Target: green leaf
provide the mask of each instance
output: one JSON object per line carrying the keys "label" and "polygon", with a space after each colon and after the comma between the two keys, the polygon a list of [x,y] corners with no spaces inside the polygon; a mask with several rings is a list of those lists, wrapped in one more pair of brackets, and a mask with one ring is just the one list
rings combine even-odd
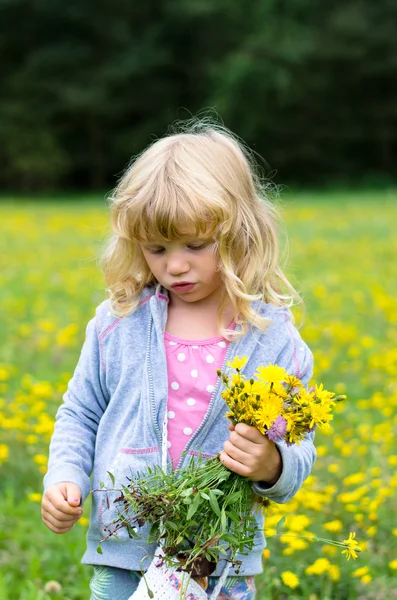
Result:
{"label": "green leaf", "polygon": [[221,527],[223,531],[226,530],[227,520],[227,519],[224,507],[221,512]]}
{"label": "green leaf", "polygon": [[241,498],[241,492],[239,491],[233,493],[226,497],[225,504],[230,505],[228,504],[233,504],[237,499]]}
{"label": "green leaf", "polygon": [[223,534],[223,539],[231,544],[235,546],[239,544],[239,540],[234,535],[230,534],[225,534],[224,536]]}
{"label": "green leaf", "polygon": [[198,494],[197,494],[189,507],[186,519],[188,520],[192,519],[191,518],[196,512],[200,504],[201,500],[201,496]]}
{"label": "green leaf", "polygon": [[230,508],[226,511],[227,516],[233,521],[236,523],[239,523],[240,519],[237,513],[234,509]]}
{"label": "green leaf", "polygon": [[201,494],[201,497],[209,501],[210,500],[210,496],[204,492],[199,493]]}
{"label": "green leaf", "polygon": [[99,486],[100,484],[100,489],[103,489],[104,487],[104,482],[100,482]]}
{"label": "green leaf", "polygon": [[277,535],[280,534],[282,528],[283,528],[286,518],[284,515],[277,523],[275,529],[276,529],[276,533]]}
{"label": "green leaf", "polygon": [[100,544],[98,545],[96,550],[98,554],[103,554],[103,551],[101,546]]}
{"label": "green leaf", "polygon": [[108,474],[112,482],[113,487],[115,484],[115,478],[113,474],[111,472],[107,471]]}
{"label": "green leaf", "polygon": [[210,500],[209,498],[210,505],[213,510],[218,517],[222,516],[221,515],[221,513],[216,496],[213,491],[212,489],[210,492]]}

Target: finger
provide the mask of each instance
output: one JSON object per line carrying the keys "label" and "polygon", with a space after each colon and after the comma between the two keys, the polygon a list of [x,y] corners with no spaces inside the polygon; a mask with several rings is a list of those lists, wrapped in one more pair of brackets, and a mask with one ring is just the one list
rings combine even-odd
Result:
{"label": "finger", "polygon": [[236,432],[243,437],[248,440],[254,443],[259,444],[267,444],[268,440],[258,429],[252,426],[247,425],[243,423],[238,423],[235,428],[235,432]]}
{"label": "finger", "polygon": [[55,521],[50,518],[43,517],[43,522],[49,529],[55,533],[59,534],[68,532],[72,527],[75,523],[72,523],[67,526],[59,526],[59,524]]}
{"label": "finger", "polygon": [[235,460],[231,457],[226,454],[226,452],[222,451],[219,458],[226,468],[244,477],[248,477],[250,472],[248,468],[243,464]]}
{"label": "finger", "polygon": [[43,502],[42,507],[42,513],[47,513],[53,516],[53,518],[61,522],[66,522],[71,521],[78,517],[82,516],[82,509],[76,508],[74,513],[66,513],[61,511],[54,507],[51,503]]}
{"label": "finger", "polygon": [[249,454],[255,453],[258,448],[258,444],[252,442],[235,431],[230,433],[230,437],[228,441],[236,447],[240,449],[240,450]]}
{"label": "finger", "polygon": [[252,456],[246,452],[234,445],[231,441],[227,440],[224,444],[224,451],[228,456],[237,461],[245,465],[249,465],[252,461]]}
{"label": "finger", "polygon": [[67,521],[61,521],[56,518],[50,513],[46,511],[42,510],[42,520],[47,526],[53,530],[62,531],[66,531],[70,530],[75,523],[79,520],[80,516],[76,516],[76,517]]}
{"label": "finger", "polygon": [[65,485],[66,493],[65,498],[70,506],[79,506],[81,502],[82,496],[80,488],[75,484],[73,483],[66,483]]}
{"label": "finger", "polygon": [[47,492],[43,500],[43,505],[50,511],[50,505],[63,514],[75,515],[78,514],[81,509],[77,506],[70,506],[67,501],[61,493],[52,491],[51,493]]}

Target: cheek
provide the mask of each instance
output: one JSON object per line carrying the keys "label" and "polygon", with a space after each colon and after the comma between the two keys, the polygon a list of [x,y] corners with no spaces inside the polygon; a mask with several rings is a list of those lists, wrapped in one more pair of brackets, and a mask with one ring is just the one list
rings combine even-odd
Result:
{"label": "cheek", "polygon": [[220,278],[220,266],[218,258],[211,255],[206,257],[202,264],[207,274],[209,279],[216,281]]}

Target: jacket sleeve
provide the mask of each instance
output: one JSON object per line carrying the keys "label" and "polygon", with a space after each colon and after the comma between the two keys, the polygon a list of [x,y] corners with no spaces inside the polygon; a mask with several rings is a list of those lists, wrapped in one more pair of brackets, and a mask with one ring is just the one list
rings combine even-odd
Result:
{"label": "jacket sleeve", "polygon": [[[252,487],[257,495],[264,496],[277,503],[284,503],[288,501],[299,491],[310,472],[316,458],[316,452],[313,441],[315,432],[306,434],[305,439],[301,441],[299,445],[295,444],[288,447],[284,442],[276,442],[282,461],[282,472],[277,482],[271,488],[263,482],[255,482]],[[289,320],[286,326],[286,340],[275,362],[286,369],[290,373],[301,379],[306,387],[312,376],[313,366],[313,356],[308,346],[304,343],[295,327]]]}
{"label": "jacket sleeve", "polygon": [[50,444],[50,453],[47,473],[44,478],[44,491],[56,483],[65,482],[72,482],[80,487],[84,501],[90,490],[90,475],[93,467],[93,463],[97,430],[101,418],[106,408],[108,400],[106,390],[103,367],[101,361],[99,338],[96,325],[95,317],[89,323],[86,330],[86,337],[76,369],[66,392],[63,397],[64,402],[57,411],[54,430]]}

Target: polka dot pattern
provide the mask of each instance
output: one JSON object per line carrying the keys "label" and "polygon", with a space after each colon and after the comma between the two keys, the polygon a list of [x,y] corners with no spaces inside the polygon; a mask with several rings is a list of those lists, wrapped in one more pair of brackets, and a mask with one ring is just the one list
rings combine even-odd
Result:
{"label": "polka dot pattern", "polygon": [[194,435],[207,413],[218,378],[216,371],[223,365],[228,345],[227,341],[220,337],[197,341],[180,340],[176,337],[165,333],[165,345],[169,385],[168,390],[168,404],[167,408],[169,453],[174,465],[177,466],[181,455],[186,446],[192,440],[192,449],[196,449],[194,445]]}

